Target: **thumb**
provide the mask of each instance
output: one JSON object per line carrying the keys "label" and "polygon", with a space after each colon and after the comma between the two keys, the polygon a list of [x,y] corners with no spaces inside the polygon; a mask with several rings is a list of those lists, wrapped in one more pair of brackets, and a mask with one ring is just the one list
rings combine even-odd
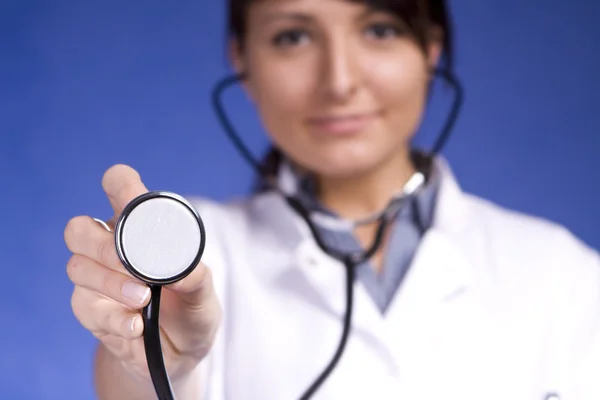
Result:
{"label": "thumb", "polygon": [[189,275],[178,282],[166,286],[164,287],[176,293],[186,306],[193,308],[196,308],[204,306],[215,296],[211,271],[204,263],[200,261]]}
{"label": "thumb", "polygon": [[149,191],[144,185],[138,172],[129,166],[118,164],[109,168],[104,174],[102,180],[102,186],[113,209],[116,219],[128,203],[138,196]]}

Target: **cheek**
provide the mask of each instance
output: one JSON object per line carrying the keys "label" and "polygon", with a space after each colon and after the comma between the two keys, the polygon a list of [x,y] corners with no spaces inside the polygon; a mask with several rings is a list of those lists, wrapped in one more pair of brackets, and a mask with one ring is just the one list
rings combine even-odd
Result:
{"label": "cheek", "polygon": [[286,141],[292,140],[296,135],[292,134],[291,129],[301,121],[306,112],[310,94],[311,82],[309,82],[309,74],[303,73],[301,68],[297,65],[281,65],[272,62],[268,63],[258,63],[251,68],[252,74],[249,80],[249,88],[262,122],[268,133],[279,145]]}
{"label": "cheek", "polygon": [[278,59],[272,55],[261,52],[256,52],[249,65],[250,77],[256,103],[265,113],[274,114],[278,112],[282,112],[286,114],[293,113],[298,113],[304,106],[310,85],[310,74],[306,74],[306,63],[301,60],[285,60]]}
{"label": "cheek", "polygon": [[379,102],[386,112],[385,122],[387,126],[387,131],[394,137],[399,137],[403,140],[411,136],[417,128],[424,108],[428,80],[426,67],[421,56],[416,53],[413,57],[381,62],[372,66],[372,72],[369,76],[369,85],[372,89]]}
{"label": "cheek", "polygon": [[388,60],[376,64],[370,69],[369,80],[369,86],[373,88],[378,95],[380,101],[389,106],[402,104],[407,105],[421,102],[426,89],[427,76],[426,69],[421,57],[414,56],[409,59],[403,58],[396,60]]}

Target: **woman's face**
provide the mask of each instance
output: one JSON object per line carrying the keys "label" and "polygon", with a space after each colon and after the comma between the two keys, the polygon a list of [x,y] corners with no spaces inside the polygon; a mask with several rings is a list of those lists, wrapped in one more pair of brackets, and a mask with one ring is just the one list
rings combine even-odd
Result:
{"label": "woman's face", "polygon": [[247,36],[241,53],[234,53],[234,60],[238,68],[249,75],[245,87],[258,110],[265,128],[275,144],[295,162],[314,173],[332,178],[349,178],[364,174],[399,157],[406,157],[409,140],[417,129],[424,107],[429,79],[428,68],[437,61],[439,46],[431,45],[428,58],[408,34],[402,23],[389,14],[373,11],[364,5],[340,0],[259,0],[251,5],[247,19]]}

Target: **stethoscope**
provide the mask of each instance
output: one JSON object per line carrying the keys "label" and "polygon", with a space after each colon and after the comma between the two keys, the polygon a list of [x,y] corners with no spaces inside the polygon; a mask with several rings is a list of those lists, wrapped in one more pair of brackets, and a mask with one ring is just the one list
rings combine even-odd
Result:
{"label": "stethoscope", "polygon": [[[202,218],[192,205],[179,195],[164,191],[152,191],[137,197],[128,204],[118,218],[115,228],[114,240],[120,260],[131,274],[149,285],[151,289],[151,298],[149,303],[142,311],[144,326],[143,338],[150,375],[159,400],[175,400],[163,359],[159,323],[159,314],[161,290],[163,285],[174,283],[190,274],[202,257],[206,240]],[[308,400],[326,380],[338,363],[346,346],[351,326],[354,293],[355,267],[372,257],[380,247],[386,229],[406,202],[426,185],[433,154],[438,154],[447,141],[459,113],[463,100],[463,91],[458,79],[448,69],[437,69],[434,74],[443,78],[454,90],[454,99],[449,116],[429,155],[416,154],[413,160],[417,171],[408,181],[401,192],[394,196],[384,210],[359,220],[347,221],[307,208],[294,192],[266,174],[261,165],[241,139],[232,125],[224,110],[221,99],[224,89],[247,78],[243,73],[224,78],[215,85],[212,95],[213,105],[220,122],[231,141],[244,158],[265,181],[268,187],[282,196],[290,207],[306,222],[318,246],[331,257],[343,263],[346,273],[345,287],[346,304],[341,337],[332,359],[299,399]],[[367,249],[354,253],[343,252],[326,245],[316,225],[337,229],[350,229],[356,226],[375,222],[379,223],[374,239]]]}

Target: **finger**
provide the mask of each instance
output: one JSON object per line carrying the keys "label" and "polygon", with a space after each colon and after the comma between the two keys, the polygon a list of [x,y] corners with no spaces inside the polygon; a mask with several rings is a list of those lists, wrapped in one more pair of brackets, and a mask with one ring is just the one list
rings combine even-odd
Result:
{"label": "finger", "polygon": [[94,291],[120,303],[125,306],[134,309],[138,309],[145,306],[148,302],[150,297],[150,288],[146,285],[134,279],[130,276],[110,269],[83,255],[76,254],[72,256],[67,264],[67,275],[74,284]]}
{"label": "finger", "polygon": [[111,231],[114,232],[115,230],[116,224],[119,216],[115,214],[107,221],[105,221]]}
{"label": "finger", "polygon": [[142,182],[140,176],[137,171],[127,165],[117,164],[108,169],[105,173],[102,179],[102,185],[112,207],[115,215],[119,215],[128,203],[132,201],[136,197],[148,191]]}
{"label": "finger", "polygon": [[213,295],[212,275],[209,269],[204,263],[200,262],[188,276],[177,282],[166,286],[166,288],[178,293],[180,298],[187,306],[194,307],[199,307],[208,299]]}
{"label": "finger", "polygon": [[105,220],[96,218],[93,218],[95,221],[105,228],[105,230],[109,231],[110,232],[115,232],[115,229],[116,225],[119,215],[113,215],[109,220]]}
{"label": "finger", "polygon": [[99,224],[91,218],[86,216],[78,216],[70,220],[65,227],[64,235],[64,239],[68,249],[75,254],[81,254],[113,270],[126,273],[124,268],[117,254],[113,233],[107,231]]}
{"label": "finger", "polygon": [[126,339],[131,340],[141,337],[143,330],[143,322],[140,314],[123,307],[118,303],[103,297],[93,291],[76,285],[72,296],[71,303],[72,309],[75,316],[83,327],[87,329],[99,339],[108,334],[122,337]]}

